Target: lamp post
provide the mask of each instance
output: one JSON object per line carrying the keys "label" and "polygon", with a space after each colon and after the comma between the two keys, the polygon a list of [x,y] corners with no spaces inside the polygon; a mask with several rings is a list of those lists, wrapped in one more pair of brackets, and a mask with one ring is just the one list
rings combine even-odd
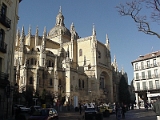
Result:
{"label": "lamp post", "polygon": [[90,95],[90,99],[92,103],[92,91],[90,90],[88,92]]}

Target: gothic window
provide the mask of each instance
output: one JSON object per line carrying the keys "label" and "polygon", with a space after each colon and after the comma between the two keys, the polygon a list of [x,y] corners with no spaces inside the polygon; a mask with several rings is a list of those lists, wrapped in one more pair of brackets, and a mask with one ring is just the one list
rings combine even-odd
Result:
{"label": "gothic window", "polygon": [[50,79],[50,86],[52,86],[52,79]]}
{"label": "gothic window", "polygon": [[33,77],[30,77],[29,82],[29,84],[33,84]]}
{"label": "gothic window", "polygon": [[81,88],[81,80],[79,78],[79,88]]}
{"label": "gothic window", "polygon": [[82,49],[79,49],[79,56],[82,56]]}
{"label": "gothic window", "polygon": [[29,65],[29,61],[28,59],[26,64]]}
{"label": "gothic window", "polygon": [[100,89],[104,89],[105,82],[104,81],[104,77],[105,76],[101,75],[100,80]]}
{"label": "gothic window", "polygon": [[82,88],[84,88],[84,79],[82,82]]}
{"label": "gothic window", "polygon": [[101,58],[101,53],[102,52],[98,51],[98,58]]}
{"label": "gothic window", "polygon": [[34,61],[32,57],[31,60],[31,65],[35,64],[34,63],[33,61]]}

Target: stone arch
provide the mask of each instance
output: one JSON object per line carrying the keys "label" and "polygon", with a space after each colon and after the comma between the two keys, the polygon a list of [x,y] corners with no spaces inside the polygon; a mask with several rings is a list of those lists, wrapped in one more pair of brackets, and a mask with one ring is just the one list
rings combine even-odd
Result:
{"label": "stone arch", "polygon": [[107,101],[111,101],[111,97],[112,87],[111,79],[109,75],[106,71],[102,71],[99,78],[99,85],[100,95],[103,96],[103,100]]}
{"label": "stone arch", "polygon": [[52,59],[47,59],[46,63],[47,61],[46,65],[47,63],[47,67],[54,67],[54,60]]}

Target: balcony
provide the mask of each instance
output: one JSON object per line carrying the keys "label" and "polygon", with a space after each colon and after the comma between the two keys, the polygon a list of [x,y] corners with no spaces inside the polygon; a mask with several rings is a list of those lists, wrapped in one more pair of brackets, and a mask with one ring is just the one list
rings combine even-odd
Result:
{"label": "balcony", "polygon": [[0,13],[0,23],[4,25],[6,28],[10,28],[11,26],[11,20],[4,15],[2,15],[1,11]]}
{"label": "balcony", "polygon": [[7,44],[3,41],[1,41],[0,44],[0,52],[5,53],[7,53]]}
{"label": "balcony", "polygon": [[152,87],[150,85],[149,89],[147,86],[145,87],[140,88],[142,87],[135,87],[135,90],[134,91],[136,92],[147,91],[145,92],[149,91],[147,92],[152,91],[159,91],[160,90],[160,86],[156,86]]}
{"label": "balcony", "polygon": [[9,84],[9,80],[8,79],[9,75],[5,73],[1,72],[0,73],[0,88],[4,88],[8,85],[6,84]]}

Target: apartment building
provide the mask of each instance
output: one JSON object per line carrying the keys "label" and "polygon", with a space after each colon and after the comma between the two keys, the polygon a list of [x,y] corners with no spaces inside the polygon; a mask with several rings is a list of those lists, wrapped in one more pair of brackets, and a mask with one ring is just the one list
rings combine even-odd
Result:
{"label": "apartment building", "polygon": [[143,107],[146,102],[150,102],[149,103],[156,98],[156,96],[160,95],[160,51],[156,51],[145,55],[140,55],[137,59],[132,62],[132,64],[134,72],[134,78],[133,82],[134,90],[136,98],[137,107]]}
{"label": "apartment building", "polygon": [[0,112],[0,119],[2,120],[7,118],[11,115],[12,105],[12,95],[10,94],[13,90],[11,86],[14,86],[13,76],[14,72],[13,73],[14,68],[13,65],[14,55],[14,51],[15,45],[14,47],[16,34],[16,29],[19,17],[18,16],[18,7],[21,0],[0,0]]}

